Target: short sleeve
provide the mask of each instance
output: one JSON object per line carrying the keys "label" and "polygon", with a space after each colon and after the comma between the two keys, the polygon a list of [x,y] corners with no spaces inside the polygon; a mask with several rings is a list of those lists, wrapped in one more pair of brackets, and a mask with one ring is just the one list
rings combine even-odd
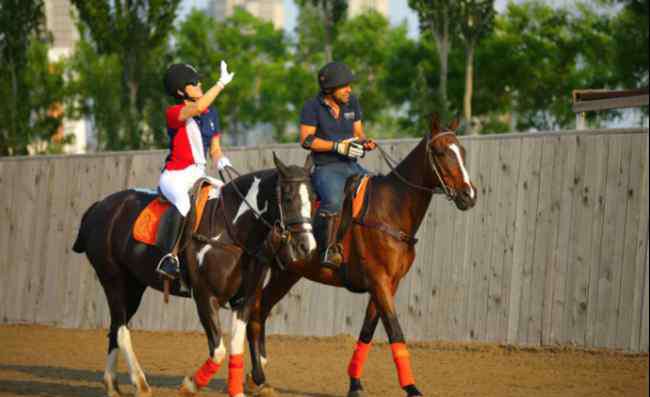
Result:
{"label": "short sleeve", "polygon": [[184,122],[179,119],[180,113],[185,104],[180,104],[172,106],[167,108],[166,115],[167,127],[173,129],[177,129],[183,126]]}
{"label": "short sleeve", "polygon": [[363,117],[361,106],[357,98],[355,97],[354,97],[352,105],[353,105],[353,107],[355,115],[354,121],[362,121]]}
{"label": "short sleeve", "polygon": [[318,120],[317,109],[314,105],[313,101],[307,101],[303,107],[300,118],[300,124],[311,126],[318,126]]}
{"label": "short sleeve", "polygon": [[212,109],[211,112],[211,119],[213,124],[212,127],[212,136],[219,136],[221,133],[220,120],[219,113],[216,109]]}

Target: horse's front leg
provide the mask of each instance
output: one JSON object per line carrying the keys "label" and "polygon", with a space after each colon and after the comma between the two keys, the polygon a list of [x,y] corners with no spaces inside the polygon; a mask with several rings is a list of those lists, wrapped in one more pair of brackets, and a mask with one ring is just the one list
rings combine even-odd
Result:
{"label": "horse's front leg", "polygon": [[350,380],[350,384],[348,397],[361,397],[363,389],[361,382],[361,378],[366,360],[371,347],[371,342],[379,320],[379,314],[372,298],[367,306],[364,322],[352,357],[348,366],[348,373]]}
{"label": "horse's front leg", "polygon": [[411,367],[410,356],[406,346],[405,339],[397,317],[390,279],[386,278],[373,285],[372,298],[380,313],[381,319],[387,333],[391,347],[392,354],[396,367],[400,386],[406,392],[408,397],[417,396],[423,396],[416,387],[414,378]]}
{"label": "horse's front leg", "polygon": [[230,397],[244,397],[243,385],[244,381],[244,346],[246,334],[246,328],[248,320],[248,310],[238,310],[232,312],[232,319],[229,364],[228,381],[228,392]]}
{"label": "horse's front leg", "polygon": [[195,373],[192,377],[185,377],[179,390],[179,394],[184,397],[194,396],[200,389],[208,385],[211,379],[217,372],[225,359],[227,353],[224,343],[218,314],[219,308],[219,303],[216,297],[209,291],[207,287],[203,286],[194,289],[195,295],[195,301],[197,306],[199,317],[207,336],[209,349],[209,357],[205,362]]}
{"label": "horse's front leg", "polygon": [[254,395],[259,394],[262,389],[269,389],[264,393],[271,395],[271,389],[266,383],[264,368],[268,362],[268,358],[266,350],[265,329],[265,323],[272,309],[289,291],[302,277],[294,273],[282,271],[274,269],[268,284],[257,292],[255,301],[251,306],[251,313],[247,333],[252,364],[252,373],[247,380],[247,392]]}

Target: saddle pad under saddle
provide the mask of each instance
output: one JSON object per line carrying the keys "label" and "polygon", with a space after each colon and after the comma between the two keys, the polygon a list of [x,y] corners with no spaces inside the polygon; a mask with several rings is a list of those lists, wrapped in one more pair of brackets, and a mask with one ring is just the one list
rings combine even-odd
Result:
{"label": "saddle pad under saddle", "polygon": [[[142,211],[138,216],[133,227],[133,236],[135,240],[150,245],[155,245],[157,238],[157,234],[161,219],[166,210],[172,205],[170,202],[161,200],[160,196],[156,196]],[[192,229],[196,231],[199,225],[205,205],[207,202],[211,191],[214,187],[211,185],[204,185],[201,189],[196,202],[196,219]]]}
{"label": "saddle pad under saddle", "polygon": [[[363,214],[364,205],[365,205],[367,197],[366,192],[370,177],[366,175],[359,181],[358,185],[352,194],[352,211],[351,218],[354,220],[358,220]],[[352,227],[348,227],[342,242],[343,248],[343,263],[349,263],[350,248],[352,240]]]}

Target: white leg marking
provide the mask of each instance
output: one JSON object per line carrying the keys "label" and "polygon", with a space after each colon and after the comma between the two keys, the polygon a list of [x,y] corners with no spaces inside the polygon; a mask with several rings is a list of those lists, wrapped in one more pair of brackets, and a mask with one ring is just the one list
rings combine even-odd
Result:
{"label": "white leg marking", "polygon": [[266,367],[266,366],[268,363],[268,359],[266,357],[262,356],[260,356],[260,357],[262,368]]}
{"label": "white leg marking", "polygon": [[450,148],[454,153],[461,168],[462,176],[463,174],[463,179],[466,185],[470,187],[470,196],[473,200],[475,193],[470,181],[469,173],[467,171],[458,146],[455,144],[450,144]]}
{"label": "white leg marking", "polygon": [[117,395],[117,389],[116,391],[117,381],[117,375],[116,371],[118,358],[119,348],[114,348],[108,355],[104,375],[104,380],[108,395],[111,396]]}
{"label": "white leg marking", "polygon": [[[268,202],[265,203],[263,211],[258,208],[258,202],[259,186],[262,179],[254,178],[253,182],[245,197],[247,202],[254,208],[256,212],[260,215],[267,211],[268,207]],[[242,201],[240,205],[237,213],[232,223],[235,224],[240,216],[251,210],[246,202]]]}
{"label": "white leg marking", "polygon": [[[311,203],[308,189],[305,184],[301,184],[299,188],[299,192],[300,198],[302,204],[301,209],[301,215],[306,218],[311,218]],[[309,238],[309,242],[308,250],[312,251],[317,248],[317,244],[312,234]]]}
{"label": "white leg marking", "polygon": [[216,363],[221,364],[225,358],[227,352],[225,346],[223,342],[223,338],[220,338],[220,343],[218,347],[218,348],[213,351],[212,360]]}
{"label": "white leg marking", "polygon": [[139,364],[133,349],[129,331],[126,326],[121,326],[118,330],[118,345],[127,359],[127,363],[132,383],[137,386],[139,385],[139,379],[143,379],[146,384],[146,378]]}
{"label": "white leg marking", "polygon": [[240,319],[238,315],[239,313],[233,310],[232,315],[232,323],[231,338],[230,355],[239,355],[244,353],[244,345],[246,333],[246,329],[247,323]]}
{"label": "white leg marking", "polygon": [[197,254],[196,254],[199,265],[199,267],[202,267],[205,254],[211,249],[211,245],[207,244],[205,246],[201,248]]}

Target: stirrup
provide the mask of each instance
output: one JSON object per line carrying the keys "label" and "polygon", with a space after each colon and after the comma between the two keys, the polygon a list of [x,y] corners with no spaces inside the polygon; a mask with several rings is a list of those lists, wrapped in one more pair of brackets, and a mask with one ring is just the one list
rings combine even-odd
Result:
{"label": "stirrup", "polygon": [[322,256],[321,262],[321,266],[329,268],[335,270],[339,269],[343,260],[342,255],[342,246],[339,244],[332,244],[326,248]]}
{"label": "stirrup", "polygon": [[180,272],[180,264],[177,256],[171,253],[169,253],[162,257],[157,266],[156,271],[163,276],[168,278],[174,280],[179,276]]}

